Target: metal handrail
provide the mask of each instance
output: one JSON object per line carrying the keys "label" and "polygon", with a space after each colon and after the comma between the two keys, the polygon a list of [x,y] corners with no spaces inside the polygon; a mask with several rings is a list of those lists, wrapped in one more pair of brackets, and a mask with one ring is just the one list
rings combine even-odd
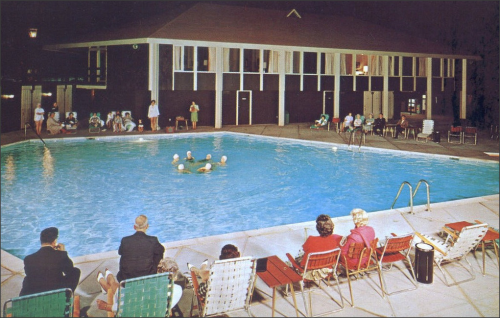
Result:
{"label": "metal handrail", "polygon": [[393,208],[396,202],[399,197],[402,190],[405,184],[407,184],[410,190],[410,211],[413,215],[413,194],[412,187],[410,183],[406,181],[404,181],[401,185],[394,201],[391,207],[391,209]]}
{"label": "metal handrail", "polygon": [[431,211],[430,204],[430,187],[427,181],[423,179],[421,179],[417,184],[417,185],[414,192],[413,193],[411,201],[412,201],[413,197],[415,197],[416,194],[422,182],[426,184],[427,196],[427,211]]}
{"label": "metal handrail", "polygon": [[40,140],[41,140],[45,147],[46,147],[46,144],[39,134],[38,134],[33,126],[31,126],[29,122],[26,122],[25,125],[25,141],[26,139],[26,132],[27,134],[26,129],[28,125],[35,133]]}

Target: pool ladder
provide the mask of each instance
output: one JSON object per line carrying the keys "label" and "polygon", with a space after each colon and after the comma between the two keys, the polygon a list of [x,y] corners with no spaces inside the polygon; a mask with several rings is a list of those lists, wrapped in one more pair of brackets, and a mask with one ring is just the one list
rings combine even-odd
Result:
{"label": "pool ladder", "polygon": [[409,204],[411,213],[414,214],[413,209],[413,199],[415,196],[421,184],[421,183],[425,183],[427,192],[427,211],[431,211],[430,204],[430,190],[429,185],[427,181],[423,179],[421,179],[417,184],[417,185],[414,192],[413,192],[411,184],[409,182],[405,181],[402,183],[391,207],[391,209],[393,208],[396,202],[400,195],[405,184],[408,185],[410,192],[410,200]]}

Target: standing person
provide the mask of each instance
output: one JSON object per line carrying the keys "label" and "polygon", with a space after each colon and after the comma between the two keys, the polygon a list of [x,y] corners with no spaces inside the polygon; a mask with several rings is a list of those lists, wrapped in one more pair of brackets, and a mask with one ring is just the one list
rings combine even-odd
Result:
{"label": "standing person", "polygon": [[148,111],[148,118],[150,118],[151,123],[151,127],[152,131],[154,131],[159,130],[158,126],[158,122],[159,110],[158,105],[157,105],[155,100],[152,100]]}
{"label": "standing person", "polygon": [[57,102],[54,102],[52,107],[51,110],[52,113],[55,113],[55,120],[59,122],[60,120],[60,115],[58,106]]}
{"label": "standing person", "polygon": [[36,108],[35,109],[35,113],[34,118],[36,129],[36,133],[39,135],[41,135],[42,126],[44,119],[44,110],[41,106],[41,103],[38,103]]}
{"label": "standing person", "polygon": [[79,268],[74,267],[72,260],[68,256],[64,244],[57,243],[58,235],[58,229],[55,227],[50,227],[43,230],[40,234],[41,248],[36,252],[25,257],[24,262],[25,277],[21,288],[20,296],[33,294],[63,288],[71,288],[74,293],[79,281],[81,272]]}
{"label": "standing person", "polygon": [[165,249],[156,236],[150,236],[146,234],[146,232],[149,226],[148,219],[145,215],[140,215],[135,220],[134,228],[136,232],[135,234],[122,238],[118,253],[121,256],[119,264],[119,271],[117,275],[117,278],[120,283],[123,280],[133,278],[154,274],[157,272],[158,265],[163,256]]}
{"label": "standing person", "polygon": [[191,118],[192,126],[193,130],[195,130],[197,126],[198,117],[199,107],[193,100],[189,110],[191,113]]}
{"label": "standing person", "polygon": [[408,122],[405,115],[402,115],[400,120],[397,122],[396,127],[396,134],[394,138],[394,139],[398,139],[398,137],[399,133],[403,132],[408,126]]}
{"label": "standing person", "polygon": [[383,136],[383,129],[384,129],[386,125],[386,121],[384,117],[383,118],[383,113],[380,113],[378,118],[375,119],[373,126],[374,133],[378,135],[379,136]]}

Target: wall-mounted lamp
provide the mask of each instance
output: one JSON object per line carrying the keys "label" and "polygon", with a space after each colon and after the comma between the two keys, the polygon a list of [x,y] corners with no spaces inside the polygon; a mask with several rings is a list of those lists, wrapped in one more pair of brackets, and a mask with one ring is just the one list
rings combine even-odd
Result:
{"label": "wall-mounted lamp", "polygon": [[12,99],[16,96],[13,95],[1,95],[1,99]]}
{"label": "wall-mounted lamp", "polygon": [[29,31],[29,37],[32,38],[36,38],[37,36],[37,28],[30,28]]}
{"label": "wall-mounted lamp", "polygon": [[364,66],[363,67],[363,71],[365,75],[368,73],[368,66],[366,65]]}
{"label": "wall-mounted lamp", "polygon": [[42,93],[42,96],[52,96],[52,93],[50,92],[46,93]]}

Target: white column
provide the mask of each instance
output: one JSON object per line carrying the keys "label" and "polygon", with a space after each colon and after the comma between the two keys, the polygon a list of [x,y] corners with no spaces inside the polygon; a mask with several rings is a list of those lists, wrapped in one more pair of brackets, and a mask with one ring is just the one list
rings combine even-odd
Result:
{"label": "white column", "polygon": [[193,91],[197,91],[197,84],[198,66],[198,61],[197,52],[198,54],[197,46],[193,46]]}
{"label": "white column", "polygon": [[158,100],[159,92],[159,44],[155,43],[149,43],[149,61],[148,84],[148,88],[151,93],[151,100],[156,100],[158,105],[161,102]]}
{"label": "white column", "polygon": [[285,124],[285,51],[280,49],[279,54],[278,63],[279,85],[279,102],[278,125],[280,126],[284,126]]}
{"label": "white column", "polygon": [[462,59],[462,86],[460,104],[460,119],[466,119],[466,115],[467,97],[467,59]]}
{"label": "white column", "polygon": [[[389,82],[388,77],[389,79],[389,56],[385,55],[383,57],[382,55],[383,63],[383,70],[382,68],[383,74],[383,82],[382,103],[382,112],[385,114],[389,114],[389,87],[388,89]],[[375,114],[374,113],[374,118],[376,118]]]}
{"label": "white column", "polygon": [[219,47],[216,47],[216,58],[215,77],[216,75],[215,82],[215,128],[218,129],[222,128],[222,101],[223,79],[223,48]]}
{"label": "white column", "polygon": [[432,88],[432,58],[427,58],[426,61],[426,66],[427,86],[426,98],[427,104],[426,115],[426,119],[432,119],[432,107],[433,103]]}
{"label": "white column", "polygon": [[339,118],[339,114],[340,92],[340,53],[334,53],[334,102],[333,117],[335,118]]}

